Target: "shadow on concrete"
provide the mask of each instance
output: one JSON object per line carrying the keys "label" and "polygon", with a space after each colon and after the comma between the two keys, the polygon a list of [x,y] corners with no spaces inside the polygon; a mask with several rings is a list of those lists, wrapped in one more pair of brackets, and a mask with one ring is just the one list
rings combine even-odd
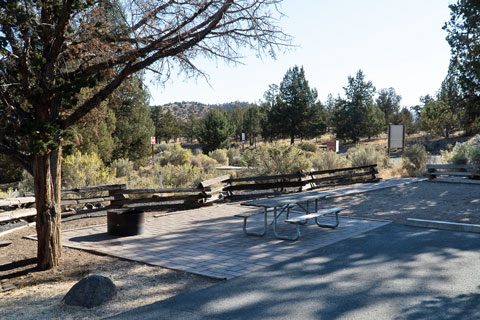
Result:
{"label": "shadow on concrete", "polygon": [[145,319],[341,319],[478,319],[480,308],[478,290],[479,281],[477,274],[478,257],[480,252],[477,245],[480,236],[476,234],[423,229],[392,224],[308,253],[304,255],[199,291],[187,292],[166,300],[133,310],[112,318],[125,319],[133,317]]}

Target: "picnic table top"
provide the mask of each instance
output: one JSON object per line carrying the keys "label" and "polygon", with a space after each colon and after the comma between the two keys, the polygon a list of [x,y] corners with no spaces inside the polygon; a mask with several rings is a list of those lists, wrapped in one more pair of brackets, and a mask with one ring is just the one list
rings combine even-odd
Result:
{"label": "picnic table top", "polygon": [[266,199],[250,201],[242,204],[248,206],[267,207],[278,207],[294,203],[299,203],[308,201],[312,201],[317,199],[321,199],[334,194],[327,192],[311,191],[309,192],[297,193],[276,197]]}

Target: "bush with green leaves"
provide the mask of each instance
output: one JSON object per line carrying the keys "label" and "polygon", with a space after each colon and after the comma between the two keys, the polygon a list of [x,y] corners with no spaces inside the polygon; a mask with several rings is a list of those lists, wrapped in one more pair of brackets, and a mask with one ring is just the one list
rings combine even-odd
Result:
{"label": "bush with green leaves", "polygon": [[62,188],[72,188],[84,186],[91,186],[111,183],[115,182],[115,177],[116,173],[105,166],[100,158],[96,153],[84,154],[77,152],[65,157],[62,162]]}
{"label": "bush with green leaves", "polygon": [[169,164],[160,168],[162,174],[163,182],[163,186],[168,188],[187,187],[191,187],[196,186],[199,182],[203,180],[204,174],[199,168],[190,164],[185,164],[178,166]]}
{"label": "bush with green leaves", "polygon": [[471,142],[466,142],[462,143],[456,143],[451,151],[446,150],[442,150],[441,153],[442,162],[447,163],[461,164],[472,163],[480,164],[480,145],[476,145]]}
{"label": "bush with green leaves", "polygon": [[125,177],[131,172],[134,170],[134,163],[128,159],[121,158],[121,159],[114,160],[110,166],[111,171],[113,171],[116,173],[116,177]]}
{"label": "bush with green leaves", "polygon": [[347,158],[351,163],[353,167],[369,165],[376,164],[380,167],[385,167],[388,159],[385,153],[381,150],[377,150],[374,145],[357,145],[356,147],[350,148],[347,152]]}
{"label": "bush with green leaves", "polygon": [[298,148],[306,152],[310,152],[315,153],[318,151],[318,146],[313,142],[303,141],[298,144]]}
{"label": "bush with green leaves", "polygon": [[416,144],[405,148],[403,160],[402,164],[403,168],[407,171],[409,176],[419,176],[423,175],[426,169],[426,165],[429,155],[424,146],[420,144]]}
{"label": "bush with green leaves", "polygon": [[253,150],[247,149],[241,154],[241,159],[244,164],[244,166],[251,167],[253,167],[255,164],[255,159]]}
{"label": "bush with green leaves", "polygon": [[208,154],[210,158],[212,158],[216,160],[219,164],[223,165],[227,165],[229,164],[229,160],[226,149],[215,149]]}
{"label": "bush with green leaves", "polygon": [[18,186],[18,189],[21,195],[24,195],[25,193],[29,193],[34,191],[34,181],[33,177],[28,171],[24,170],[23,170],[21,175],[21,179]]}
{"label": "bush with green leaves", "polygon": [[127,176],[119,178],[121,182],[126,183],[128,188],[131,189],[156,188],[160,187],[160,180],[158,175],[158,171],[154,170],[150,167],[140,167],[139,169],[128,172]]}
{"label": "bush with green leaves", "polygon": [[480,165],[480,146],[476,145],[470,153],[470,163],[475,164],[476,164]]}
{"label": "bush with green leaves", "polygon": [[191,160],[191,164],[196,167],[206,172],[209,172],[213,170],[218,166],[218,162],[214,159],[213,159],[202,153],[199,154],[194,156]]}
{"label": "bush with green leaves", "polygon": [[326,152],[322,152],[318,154],[315,154],[309,158],[312,163],[312,165],[315,170],[325,170],[336,169],[340,168],[347,167],[349,163],[345,158],[332,151],[328,151]]}
{"label": "bush with green leaves", "polygon": [[11,188],[9,188],[5,191],[1,191],[0,189],[0,198],[15,198],[20,196],[21,194],[21,192],[17,189]]}
{"label": "bush with green leaves", "polygon": [[233,166],[245,166],[246,164],[243,160],[239,149],[237,148],[231,148],[227,150],[227,155],[229,162],[229,164]]}
{"label": "bush with green leaves", "polygon": [[158,156],[159,161],[162,166],[169,164],[176,165],[182,165],[187,163],[191,161],[192,156],[192,152],[188,149],[183,148],[178,144],[173,144],[175,145],[170,145],[161,152]]}
{"label": "bush with green leaves", "polygon": [[312,165],[308,159],[305,152],[294,145],[284,145],[276,143],[266,144],[261,146],[253,152],[253,169],[256,174],[266,175],[289,174],[301,171],[306,171],[311,169]]}

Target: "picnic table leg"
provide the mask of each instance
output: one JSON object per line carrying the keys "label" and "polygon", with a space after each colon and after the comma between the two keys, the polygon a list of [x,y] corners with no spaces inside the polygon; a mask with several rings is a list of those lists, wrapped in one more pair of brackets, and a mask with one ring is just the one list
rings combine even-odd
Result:
{"label": "picnic table leg", "polygon": [[278,208],[274,207],[274,218],[273,229],[275,237],[279,239],[285,240],[296,241],[300,236],[300,228],[298,224],[297,225],[296,232],[297,230],[296,235],[291,237],[279,235],[276,231],[277,221],[277,209]]}
{"label": "picnic table leg", "polygon": [[338,212],[336,212],[335,215],[336,220],[336,224],[334,225],[327,225],[318,223],[318,218],[315,218],[315,223],[320,227],[333,229],[337,227],[339,224]]}
{"label": "picnic table leg", "polygon": [[257,232],[247,231],[246,224],[247,226],[247,221],[248,217],[244,217],[243,229],[244,233],[248,235],[259,236],[263,236],[266,234],[267,230],[267,208],[264,208],[264,228],[263,232]]}

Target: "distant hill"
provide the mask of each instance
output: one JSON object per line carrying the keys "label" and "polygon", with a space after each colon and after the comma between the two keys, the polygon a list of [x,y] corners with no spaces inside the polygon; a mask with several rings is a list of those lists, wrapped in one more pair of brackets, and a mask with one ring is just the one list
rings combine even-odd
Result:
{"label": "distant hill", "polygon": [[[226,110],[230,109],[232,110],[238,106],[244,108],[248,107],[251,103],[238,101],[212,105],[195,102],[179,102],[169,103],[161,106],[166,113],[169,109],[174,116],[180,119],[187,119],[191,113],[199,117],[202,117],[212,108],[219,106]],[[151,106],[151,108],[155,108],[157,106]]]}

